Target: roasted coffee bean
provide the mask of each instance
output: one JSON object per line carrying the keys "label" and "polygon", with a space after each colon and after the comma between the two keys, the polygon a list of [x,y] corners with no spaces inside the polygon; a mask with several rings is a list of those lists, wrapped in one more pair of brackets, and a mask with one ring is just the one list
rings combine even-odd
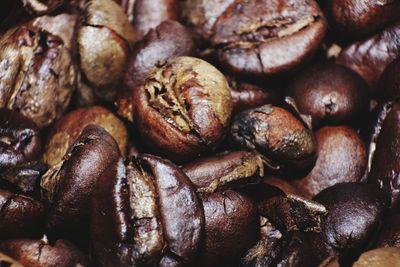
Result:
{"label": "roasted coffee bean", "polygon": [[128,57],[132,46],[136,39],[135,32],[128,19],[119,5],[112,1],[106,0],[88,0],[84,12],[82,25],[79,30],[78,37],[80,65],[82,71],[87,81],[94,89],[94,94],[104,100],[111,101],[115,96],[116,92],[115,88],[122,77],[126,66],[128,62]]}
{"label": "roasted coffee bean", "polygon": [[371,250],[366,252],[361,255],[359,259],[355,262],[353,266],[356,267],[372,267],[391,266],[395,266],[399,264],[400,260],[400,248],[378,248],[380,249]]}
{"label": "roasted coffee bean", "polygon": [[390,111],[387,115],[383,122],[381,130],[377,139],[375,152],[373,156],[370,174],[369,175],[368,180],[372,182],[377,182],[385,191],[391,199],[391,208],[396,210],[399,209],[400,178],[399,174],[400,170],[399,151],[399,143],[398,139],[400,132],[399,122],[400,116],[400,104],[394,103]]}
{"label": "roasted coffee bean", "polygon": [[7,186],[11,183],[15,190],[23,192],[25,194],[34,195],[38,195],[39,190],[39,186],[40,180],[42,176],[48,169],[47,165],[40,161],[32,161],[27,163],[19,165],[15,167],[8,168],[0,172],[0,187],[4,182]]}
{"label": "roasted coffee bean", "polygon": [[265,105],[260,107],[244,111],[236,115],[231,126],[230,135],[230,139],[233,147],[238,147],[253,151],[259,152],[278,165],[281,172],[290,172],[303,171],[312,166],[315,161],[315,141],[312,133],[304,124],[288,111],[282,108],[270,105]]}
{"label": "roasted coffee bean", "polygon": [[3,267],[23,267],[22,265],[13,259],[6,255],[2,253],[0,253],[0,266]]}
{"label": "roasted coffee bean", "polygon": [[42,178],[41,183],[42,196],[50,205],[50,209],[47,221],[46,227],[50,237],[65,237],[74,240],[83,240],[88,239],[89,215],[89,209],[91,196],[99,176],[112,164],[119,158],[120,154],[117,144],[110,134],[100,127],[91,125],[84,129],[82,133],[64,156],[63,160],[46,172]]}
{"label": "roasted coffee bean", "polygon": [[317,160],[311,172],[301,179],[292,182],[306,197],[310,198],[317,194],[324,189],[338,183],[349,182],[356,182],[360,181],[364,174],[367,164],[367,152],[364,143],[355,131],[349,127],[345,126],[338,126],[332,127],[328,126],[322,128],[316,132],[317,152]]}
{"label": "roasted coffee bean", "polygon": [[39,130],[35,123],[23,115],[18,112],[2,108],[0,110],[0,170],[4,170],[7,168],[13,167],[39,159],[41,151],[41,139]]}
{"label": "roasted coffee bean", "polygon": [[72,144],[74,144],[84,129],[89,125],[96,125],[105,129],[116,141],[122,154],[125,154],[128,136],[127,130],[121,120],[118,119],[115,115],[105,108],[98,106],[93,106],[86,108],[80,108],[73,111],[60,118],[54,126],[53,126],[51,131],[47,138],[48,140],[45,148],[44,159],[49,166],[53,166],[60,162]]}
{"label": "roasted coffee bean", "polygon": [[[328,212],[327,216],[322,220],[322,233],[320,233],[320,240],[318,246],[327,248],[331,250],[331,254],[337,254],[342,258],[347,260],[356,259],[358,255],[363,249],[367,248],[374,239],[377,231],[389,202],[383,191],[377,186],[373,184],[351,183],[340,183],[325,189],[315,196],[314,200],[322,204],[327,208]],[[316,249],[319,255],[323,255],[326,253],[320,253],[320,249]],[[326,241],[326,245],[320,244]]]}
{"label": "roasted coffee bean", "polygon": [[270,1],[264,0],[250,1],[228,0],[215,2],[211,0],[207,1],[185,0],[183,4],[183,15],[199,34],[209,42],[212,48],[216,49],[219,61],[229,70],[236,73],[257,75],[274,74],[290,70],[311,57],[317,49],[325,35],[327,25],[324,16],[315,1],[293,0],[278,0]]}
{"label": "roasted coffee bean", "polygon": [[141,155],[136,159],[129,159],[124,163],[122,158],[116,163],[111,165],[103,174],[99,180],[92,201],[91,230],[94,253],[102,266],[124,266],[128,265],[143,266],[177,266],[188,265],[197,254],[203,237],[204,225],[204,216],[200,201],[197,196],[192,185],[186,175],[176,166],[169,161],[150,155]]}
{"label": "roasted coffee bean", "polygon": [[254,108],[266,104],[274,104],[279,103],[280,97],[273,87],[265,86],[262,87],[255,84],[245,82],[235,79],[231,76],[226,76],[230,86],[233,105],[233,113],[235,114],[247,109]]}
{"label": "roasted coffee bean", "polygon": [[222,73],[205,61],[190,57],[178,57],[155,67],[147,77],[144,86],[139,86],[133,90],[133,98],[136,127],[144,141],[154,153],[179,161],[188,161],[203,152],[215,149],[224,136],[229,125],[232,109],[232,102],[228,84]]}
{"label": "roasted coffee bean", "polygon": [[123,85],[118,92],[117,104],[119,114],[131,121],[135,120],[133,114],[132,91],[138,86],[143,85],[148,74],[153,67],[171,58],[182,56],[188,56],[194,53],[194,44],[190,32],[183,26],[177,22],[173,21],[165,21],[156,28],[149,31],[149,32],[141,41],[137,43],[129,60],[128,66],[124,76]]}
{"label": "roasted coffee bean", "polygon": [[394,215],[390,216],[385,219],[378,237],[378,240],[376,246],[379,247],[396,247],[400,248],[400,215]]}
{"label": "roasted coffee bean", "polygon": [[338,0],[329,0],[327,1],[323,1],[322,4],[326,13],[331,26],[336,35],[338,33],[344,37],[353,39],[368,34],[370,34],[382,28],[386,25],[400,19],[400,2],[388,0],[378,1],[366,1],[362,2],[355,0],[348,0],[344,1]]}
{"label": "roasted coffee bean", "polygon": [[77,72],[69,51],[66,45],[61,38],[30,24],[26,24],[9,30],[9,31],[1,36],[0,41],[0,78],[0,107],[6,107],[9,109],[16,110],[32,120],[40,127],[48,126],[53,120],[61,116],[67,107],[69,103],[71,95],[76,86],[77,78]]}
{"label": "roasted coffee bean", "polygon": [[262,157],[256,153],[241,151],[236,152],[228,152],[212,157],[196,160],[183,166],[182,169],[196,187],[198,192],[203,193],[211,193],[233,187],[258,182],[264,175],[264,163]]}
{"label": "roasted coffee bean", "polygon": [[313,66],[305,70],[297,77],[292,81],[287,94],[294,99],[301,114],[308,114],[312,116],[312,120],[313,128],[317,128],[322,124],[339,124],[354,123],[360,116],[368,111],[368,86],[358,74],[347,68],[333,63],[327,63]]}
{"label": "roasted coffee bean", "polygon": [[379,91],[377,95],[379,98],[385,101],[396,100],[394,99],[399,99],[400,95],[400,57],[399,57],[387,66],[380,79],[379,86]]}
{"label": "roasted coffee bean", "polygon": [[255,203],[248,197],[232,190],[228,190],[223,192],[214,193],[207,196],[203,196],[203,202],[205,221],[205,233],[204,250],[199,258],[200,266],[220,266],[232,264],[240,258],[258,239],[259,219]]}
{"label": "roasted coffee bean", "polygon": [[43,228],[46,210],[44,205],[40,202],[31,198],[22,195],[16,194],[0,189],[0,239],[6,239],[40,235]]}
{"label": "roasted coffee bean", "polygon": [[0,251],[9,256],[12,257],[23,265],[31,267],[50,267],[57,266],[61,267],[78,266],[88,266],[88,260],[86,256],[73,245],[67,241],[63,240],[59,240],[52,245],[42,240],[16,239],[18,240],[9,240],[0,242]]}
{"label": "roasted coffee bean", "polygon": [[400,22],[399,22],[387,27],[380,32],[376,34],[359,41],[355,42],[344,48],[337,59],[338,63],[346,66],[352,69],[360,75],[372,88],[373,92],[378,92],[377,83],[382,73],[391,62],[400,55]]}

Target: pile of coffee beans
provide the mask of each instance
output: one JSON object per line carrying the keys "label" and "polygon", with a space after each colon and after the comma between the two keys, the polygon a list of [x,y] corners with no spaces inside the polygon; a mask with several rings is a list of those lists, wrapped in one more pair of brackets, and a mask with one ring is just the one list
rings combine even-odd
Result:
{"label": "pile of coffee beans", "polygon": [[103,266],[108,267],[351,267],[400,266],[400,1],[394,0],[2,0],[0,4],[0,266],[51,267]]}

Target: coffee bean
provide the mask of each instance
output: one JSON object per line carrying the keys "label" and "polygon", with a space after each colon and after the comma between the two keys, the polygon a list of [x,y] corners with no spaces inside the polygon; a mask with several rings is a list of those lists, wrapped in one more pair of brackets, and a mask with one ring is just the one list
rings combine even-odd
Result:
{"label": "coffee bean", "polygon": [[236,115],[231,126],[230,137],[232,146],[259,152],[279,166],[280,171],[293,173],[299,170],[302,171],[306,170],[315,162],[315,141],[312,132],[299,120],[289,112],[282,108],[270,105],[264,105],[260,107],[244,111]]}
{"label": "coffee bean", "polygon": [[295,101],[301,114],[308,114],[312,116],[312,120],[313,128],[317,128],[322,124],[339,124],[354,123],[362,115],[368,111],[368,87],[361,77],[350,69],[333,63],[324,64],[313,66],[303,71],[297,78],[292,81],[287,94],[292,97]]}
{"label": "coffee bean", "polygon": [[232,109],[232,102],[227,81],[223,75],[218,70],[208,63],[200,59],[189,57],[178,57],[155,67],[147,77],[144,85],[133,89],[134,111],[137,129],[143,140],[151,149],[154,153],[181,161],[188,161],[201,153],[215,149],[225,134],[230,120]]}
{"label": "coffee bean", "polygon": [[322,128],[316,132],[317,152],[318,157],[314,167],[308,175],[301,179],[293,181],[294,185],[307,197],[312,197],[324,189],[338,183],[349,182],[356,182],[360,181],[364,174],[367,164],[367,154],[365,146],[363,142],[355,131],[349,127],[345,126],[339,126],[331,127],[327,126]]}
{"label": "coffee bean", "polygon": [[24,237],[33,237],[41,234],[43,228],[46,209],[42,203],[29,197],[13,193],[0,189],[0,239],[6,239]]}
{"label": "coffee bean", "polygon": [[194,44],[191,34],[186,28],[177,22],[171,21],[165,21],[155,28],[150,30],[148,34],[139,42],[137,44],[129,60],[128,66],[124,76],[123,85],[118,91],[117,105],[119,114],[130,121],[134,120],[132,95],[132,91],[138,86],[143,85],[148,74],[151,70],[157,64],[161,63],[171,58],[182,56],[188,56],[193,54]]}

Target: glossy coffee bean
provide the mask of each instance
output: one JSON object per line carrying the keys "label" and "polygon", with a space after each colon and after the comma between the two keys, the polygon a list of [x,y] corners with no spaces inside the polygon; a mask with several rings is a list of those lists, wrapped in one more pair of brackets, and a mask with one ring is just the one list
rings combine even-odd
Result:
{"label": "glossy coffee bean", "polygon": [[244,195],[231,190],[229,190],[219,193],[214,193],[207,196],[203,196],[203,202],[205,221],[205,234],[204,249],[199,260],[201,262],[200,266],[220,266],[224,264],[231,264],[238,260],[258,239],[259,217],[257,211],[256,206],[252,200]]}
{"label": "glossy coffee bean", "polygon": [[313,128],[317,128],[322,124],[340,124],[353,123],[363,114],[368,111],[368,86],[358,74],[347,68],[333,63],[327,63],[313,66],[305,70],[296,78],[292,81],[287,94],[294,99],[301,114],[308,114],[312,116],[312,120]]}
{"label": "glossy coffee bean", "polygon": [[231,126],[230,135],[231,143],[233,147],[238,147],[252,151],[256,151],[260,153],[277,164],[282,172],[288,172],[303,171],[310,167],[315,161],[315,141],[312,133],[304,124],[288,111],[282,108],[270,105],[265,105],[260,107],[244,111],[235,116]]}
{"label": "glossy coffee bean", "polygon": [[27,23],[12,29],[3,34],[0,43],[0,71],[2,75],[0,78],[0,107],[6,107],[9,109],[16,110],[32,120],[40,127],[44,127],[49,125],[65,111],[70,101],[71,95],[76,86],[78,74],[71,55],[65,43],[61,38],[31,24]]}
{"label": "glossy coffee bean", "polygon": [[6,239],[40,235],[43,228],[45,217],[46,208],[41,202],[25,196],[13,193],[0,189],[0,239]]}
{"label": "glossy coffee bean", "polygon": [[351,182],[357,182],[361,180],[367,166],[367,152],[364,143],[355,131],[349,127],[345,126],[338,126],[332,127],[328,126],[320,129],[315,134],[317,145],[317,160],[311,172],[301,179],[292,182],[305,196],[310,198],[317,194],[324,189],[338,183]]}
{"label": "glossy coffee bean", "polygon": [[46,227],[50,237],[64,237],[74,240],[83,240],[88,239],[89,215],[89,208],[93,190],[100,175],[113,163],[119,158],[120,154],[117,144],[110,134],[101,127],[90,125],[84,129],[82,133],[64,156],[62,161],[50,169],[43,176],[40,184],[43,198],[50,204],[50,209],[47,221]]}
{"label": "glossy coffee bean", "polygon": [[383,226],[382,224],[381,230],[378,236],[376,246],[379,247],[396,247],[400,248],[400,215],[396,215],[388,216],[384,221]]}
{"label": "glossy coffee bean", "polygon": [[92,200],[91,215],[91,233],[94,252],[101,266],[124,266],[128,265],[143,266],[155,265],[160,266],[180,266],[189,264],[197,254],[203,237],[204,225],[204,214],[199,200],[192,185],[187,177],[177,166],[166,160],[150,155],[141,155],[136,159],[129,159],[124,163],[122,158],[116,163],[111,165],[103,174],[99,180]]}
{"label": "glossy coffee bean", "polygon": [[15,240],[0,241],[0,251],[20,262],[23,266],[38,267],[50,267],[57,266],[61,267],[76,266],[88,266],[88,260],[86,256],[73,245],[67,241],[61,240],[56,241],[54,245],[52,245],[42,240],[17,239]]}
{"label": "glossy coffee bean", "polygon": [[241,151],[236,152],[228,152],[212,157],[196,160],[189,163],[182,167],[183,172],[186,174],[197,189],[197,192],[204,193],[211,193],[229,188],[231,189],[235,187],[245,186],[246,184],[258,182],[264,176],[264,163],[262,157],[256,153]]}
{"label": "glossy coffee bean", "polygon": [[208,63],[200,59],[189,57],[178,57],[155,67],[147,77],[144,85],[133,89],[134,110],[136,127],[143,140],[151,149],[155,153],[179,161],[188,161],[201,153],[215,149],[225,134],[230,121],[232,109],[232,102],[228,84],[224,76],[218,70]]}
{"label": "glossy coffee bean", "polygon": [[132,91],[138,86],[143,85],[148,74],[155,65],[175,57],[192,55],[194,50],[194,44],[191,33],[183,26],[177,22],[173,21],[164,21],[154,29],[150,30],[148,34],[143,39],[137,43],[129,60],[128,66],[123,79],[123,85],[118,92],[117,104],[120,115],[131,121],[134,120],[132,96]]}
{"label": "glossy coffee bean", "polygon": [[[388,200],[383,191],[373,184],[349,183],[341,183],[330,187],[322,191],[314,197],[314,200],[322,204],[327,208],[328,212],[327,216],[322,220],[322,229],[320,242],[326,242],[325,249],[331,250],[330,254],[337,254],[345,260],[353,259],[373,242],[383,217],[385,211],[388,205]],[[318,246],[324,247],[323,244]]]}
{"label": "glossy coffee bean", "polygon": [[360,36],[373,33],[380,29],[386,25],[392,23],[400,18],[400,4],[395,1],[386,0],[382,1],[366,1],[362,2],[354,0],[340,1],[342,0],[331,0],[323,2],[328,19],[334,31],[345,37],[353,39]]}
{"label": "glossy coffee bean", "polygon": [[387,115],[383,122],[381,130],[377,139],[375,152],[373,156],[370,174],[369,173],[368,181],[375,182],[380,185],[391,199],[391,207],[396,210],[399,208],[399,202],[400,184],[399,175],[400,167],[398,159],[400,155],[398,149],[399,148],[398,135],[400,131],[399,125],[400,115],[400,104],[394,103],[390,111]]}
{"label": "glossy coffee bean", "polygon": [[400,57],[398,57],[398,58],[388,65],[381,77],[379,83],[379,91],[377,95],[379,98],[385,101],[396,100],[394,99],[399,99],[400,95],[400,61]]}
{"label": "glossy coffee bean", "polygon": [[50,166],[54,166],[61,161],[68,150],[75,142],[85,128],[89,125],[96,125],[105,129],[116,141],[122,154],[125,154],[127,144],[128,134],[123,122],[119,119],[111,112],[105,108],[98,106],[93,106],[86,108],[82,108],[76,109],[60,118],[52,128],[50,133],[47,138],[47,143],[45,147],[44,158],[45,162]]}
{"label": "glossy coffee bean", "polygon": [[377,83],[382,73],[385,69],[393,60],[399,56],[400,52],[400,39],[398,38],[400,34],[400,22],[398,22],[385,28],[380,32],[359,41],[353,43],[344,48],[337,59],[338,63],[346,66],[358,73],[367,83],[373,90],[373,92],[377,92]]}
{"label": "glossy coffee bean", "polygon": [[382,248],[378,249],[372,250],[366,252],[361,255],[359,259],[355,262],[353,266],[356,267],[369,267],[392,266],[397,266],[400,261],[400,249],[398,248]]}
{"label": "glossy coffee bean", "polygon": [[[270,75],[290,70],[297,66],[304,61],[309,59],[317,49],[324,37],[327,25],[324,16],[315,1],[291,0],[280,0],[268,1],[264,0],[250,1],[240,1],[228,0],[216,2],[212,1],[205,1],[185,0],[183,4],[183,15],[186,19],[202,37],[206,39],[217,52],[218,60],[229,70],[236,73],[258,75]],[[290,47],[297,47],[291,50]]]}

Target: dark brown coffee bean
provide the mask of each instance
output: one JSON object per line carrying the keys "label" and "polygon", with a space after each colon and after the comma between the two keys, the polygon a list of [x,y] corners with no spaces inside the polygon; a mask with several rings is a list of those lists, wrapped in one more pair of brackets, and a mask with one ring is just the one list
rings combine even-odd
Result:
{"label": "dark brown coffee bean", "polygon": [[250,198],[231,190],[220,193],[214,193],[208,196],[203,196],[203,201],[205,220],[205,245],[204,250],[199,259],[201,263],[200,266],[220,266],[224,264],[228,266],[238,260],[258,239],[259,219],[255,203]]}
{"label": "dark brown coffee bean", "polygon": [[388,203],[388,200],[383,191],[377,186],[373,184],[349,183],[341,183],[330,187],[320,192],[314,199],[325,206],[328,210],[328,215],[322,220],[322,242],[326,242],[332,252],[338,254],[345,259],[356,259],[358,254],[369,245],[374,240],[376,232],[383,218],[384,213]]}
{"label": "dark brown coffee bean", "polygon": [[381,32],[354,43],[344,48],[337,59],[338,63],[346,66],[352,69],[356,72],[366,81],[368,85],[372,87],[373,91],[377,93],[377,88],[376,88],[378,80],[385,68],[396,58],[400,55],[400,21],[394,24],[385,28]]}
{"label": "dark brown coffee bean", "polygon": [[0,171],[10,167],[15,167],[22,164],[39,159],[41,151],[41,142],[39,129],[34,122],[18,112],[2,108],[0,110]]}
{"label": "dark brown coffee bean", "polygon": [[282,172],[293,172],[309,168],[315,162],[315,141],[311,131],[305,127],[303,123],[285,109],[270,105],[265,105],[260,107],[244,111],[235,116],[230,132],[230,139],[233,146],[256,151],[262,154],[277,164]]}
{"label": "dark brown coffee bean", "polygon": [[143,0],[136,0],[133,13],[133,24],[137,32],[138,39],[140,39],[147,34],[150,30],[155,28],[159,25],[164,21],[168,20],[172,20],[177,21],[179,16],[178,11],[178,4],[177,0],[155,0],[151,1]]}
{"label": "dark brown coffee bean", "polygon": [[144,266],[152,265],[167,266],[179,266],[190,263],[198,251],[202,239],[204,228],[204,216],[201,204],[188,178],[177,166],[166,160],[150,155],[141,155],[137,160],[131,159],[124,164],[121,159],[105,171],[99,180],[92,203],[92,225],[91,230],[95,255],[103,266],[123,266],[127,265]]}
{"label": "dark brown coffee bean", "polygon": [[264,163],[262,157],[257,153],[241,151],[236,152],[229,152],[213,157],[195,160],[190,163],[183,166],[182,169],[196,187],[198,193],[211,193],[229,188],[231,189],[236,186],[244,185],[257,182],[264,176]]}
{"label": "dark brown coffee bean", "polygon": [[53,267],[57,266],[61,267],[80,266],[88,266],[88,260],[86,256],[73,245],[67,241],[58,240],[53,246],[42,240],[18,239],[20,240],[9,240],[0,242],[0,251],[9,256],[12,257],[23,265],[31,267]]}
{"label": "dark brown coffee bean", "polygon": [[400,57],[399,57],[387,66],[380,79],[379,84],[379,91],[376,96],[385,101],[396,100],[394,99],[399,99],[400,95]]}
{"label": "dark brown coffee bean", "polygon": [[150,71],[155,65],[163,62],[171,58],[182,56],[187,56],[193,54],[194,46],[193,40],[189,31],[183,26],[177,22],[173,21],[163,21],[157,28],[150,30],[148,34],[139,42],[136,45],[131,57],[130,57],[127,69],[124,76],[123,85],[119,90],[117,99],[118,111],[122,116],[131,121],[134,121],[133,114],[132,91],[138,86],[144,84],[146,77]]}
{"label": "dark brown coffee bean", "polygon": [[13,259],[6,255],[2,253],[0,253],[0,266],[5,267],[23,267],[22,265]]}
{"label": "dark brown coffee bean", "polygon": [[391,199],[391,207],[396,210],[399,208],[400,178],[399,174],[400,170],[400,161],[398,160],[400,156],[399,149],[400,149],[398,139],[400,132],[400,104],[394,103],[390,111],[386,117],[382,125],[382,128],[376,143],[376,149],[372,161],[371,170],[368,179],[372,182],[377,182],[385,191]]}
{"label": "dark brown coffee bean", "polygon": [[40,161],[32,161],[27,163],[22,164],[15,167],[8,168],[0,172],[0,187],[3,183],[6,187],[10,182],[14,188],[13,191],[20,191],[24,193],[24,194],[35,195],[39,192],[39,183],[42,176],[48,169],[47,165]]}
{"label": "dark brown coffee bean", "polygon": [[372,267],[391,266],[395,266],[399,264],[400,260],[400,249],[398,248],[378,248],[380,249],[371,250],[366,252],[361,255],[359,259],[355,262],[353,266],[356,267]]}
{"label": "dark brown coffee bean", "polygon": [[95,95],[102,99],[112,101],[116,94],[115,88],[122,78],[125,68],[128,62],[128,57],[132,46],[136,39],[135,31],[129,22],[121,7],[113,1],[105,0],[88,0],[84,12],[82,25],[79,30],[78,37],[80,65],[82,71],[88,83],[93,87]]}
{"label": "dark brown coffee bean", "polygon": [[208,63],[200,59],[189,57],[178,57],[158,66],[147,76],[144,86],[136,87],[133,93],[135,121],[139,132],[145,143],[156,153],[178,161],[188,161],[203,152],[214,149],[224,136],[229,125],[232,109],[232,102],[228,84],[224,76],[218,70]]}
{"label": "dark brown coffee bean", "polygon": [[335,32],[345,37],[353,39],[363,35],[370,34],[380,29],[386,25],[400,19],[400,3],[395,1],[388,0],[378,1],[366,1],[362,2],[355,0],[349,0],[345,1],[337,0],[330,0],[328,1],[323,1],[324,9],[325,10],[331,26]]}
{"label": "dark brown coffee bean", "polygon": [[[185,0],[183,4],[183,14],[189,23],[194,26],[195,30],[210,42],[211,46],[217,50],[218,60],[231,71],[242,74],[250,74],[257,75],[274,74],[293,69],[305,60],[309,59],[319,46],[324,37],[327,25],[325,19],[316,2],[300,0],[279,0],[269,1],[265,0],[249,1],[237,1],[227,0],[218,2],[212,1],[205,1]],[[295,49],[289,49],[292,45]]]}
{"label": "dark brown coffee bean", "polygon": [[305,70],[296,78],[292,81],[287,94],[294,99],[301,114],[308,114],[312,116],[312,120],[313,128],[317,128],[322,124],[340,124],[353,123],[361,115],[368,111],[368,86],[358,74],[347,68],[333,63],[324,63],[326,64],[316,65]]}
{"label": "dark brown coffee bean", "polygon": [[386,218],[381,228],[381,232],[379,233],[378,240],[376,246],[379,247],[396,247],[400,248],[400,215],[396,214],[398,215],[393,215]]}
{"label": "dark brown coffee bean", "polygon": [[0,78],[0,107],[5,107],[18,111],[35,122],[40,128],[48,125],[55,119],[61,116],[69,104],[71,94],[76,86],[77,78],[77,72],[75,66],[72,61],[71,55],[61,38],[30,24],[26,24],[10,30],[6,34],[2,35],[0,42],[0,71],[2,75]]}
{"label": "dark brown coffee bean", "polygon": [[327,126],[322,128],[316,132],[317,152],[318,156],[315,165],[309,174],[302,179],[293,181],[293,183],[306,197],[310,198],[317,194],[324,189],[338,183],[349,182],[358,182],[362,178],[367,166],[367,152],[364,143],[355,131],[349,127],[345,126],[341,126],[331,127]]}
{"label": "dark brown coffee bean", "polygon": [[261,87],[255,84],[240,81],[231,76],[226,76],[230,86],[233,105],[233,113],[235,114],[247,109],[254,108],[266,104],[274,104],[279,103],[280,97],[276,91],[272,87],[266,86]]}
{"label": "dark brown coffee bean", "polygon": [[100,127],[91,125],[86,127],[74,144],[71,147],[61,162],[54,166],[42,177],[41,184],[42,196],[51,205],[46,227],[51,238],[62,236],[71,239],[83,240],[88,237],[90,199],[98,178],[109,165],[117,161],[120,155],[119,149],[117,144],[110,134]]}
{"label": "dark brown coffee bean", "polygon": [[116,117],[115,115],[105,108],[98,106],[92,106],[87,108],[80,108],[73,111],[60,118],[54,126],[53,126],[51,131],[47,138],[48,140],[45,148],[44,159],[49,166],[53,166],[60,162],[72,144],[74,144],[84,129],[89,125],[96,125],[103,128],[115,139],[118,144],[121,154],[125,154],[128,136],[127,130],[121,120]]}
{"label": "dark brown coffee bean", "polygon": [[6,239],[30,236],[35,236],[40,235],[43,228],[44,219],[46,210],[44,205],[40,202],[31,198],[21,195],[16,194],[0,189],[0,239]]}

